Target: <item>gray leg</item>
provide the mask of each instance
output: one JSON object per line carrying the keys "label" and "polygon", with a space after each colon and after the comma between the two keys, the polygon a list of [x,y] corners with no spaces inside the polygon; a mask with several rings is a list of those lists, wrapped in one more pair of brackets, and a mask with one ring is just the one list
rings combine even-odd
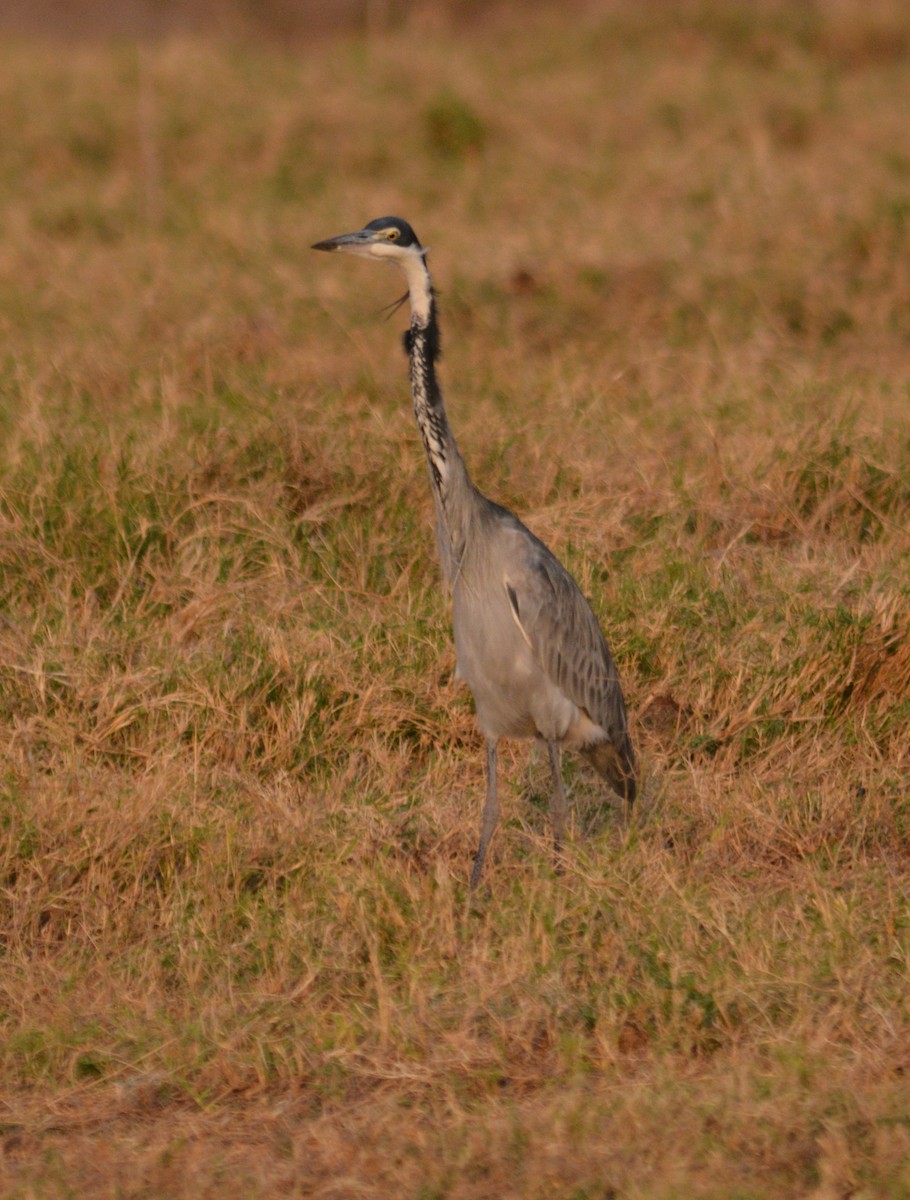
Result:
{"label": "gray leg", "polygon": [[552,775],[553,785],[550,803],[551,820],[553,833],[554,847],[557,854],[561,852],[565,826],[567,805],[561,777],[559,751],[555,742],[550,741],[547,744]]}
{"label": "gray leg", "polygon": [[499,805],[497,793],[497,740],[488,737],[487,742],[487,795],[482,817],[482,826],[479,846],[475,858],[471,878],[471,886],[472,890],[478,886],[488,846],[498,820],[499,812]]}

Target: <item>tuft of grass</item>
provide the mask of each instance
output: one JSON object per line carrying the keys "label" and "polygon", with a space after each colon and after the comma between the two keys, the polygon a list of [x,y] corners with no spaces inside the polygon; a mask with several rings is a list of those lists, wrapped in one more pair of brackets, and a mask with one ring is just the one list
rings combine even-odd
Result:
{"label": "tuft of grass", "polygon": [[486,125],[471,105],[453,91],[442,91],[426,107],[423,115],[426,143],[430,153],[446,160],[458,161],[483,149],[487,139]]}

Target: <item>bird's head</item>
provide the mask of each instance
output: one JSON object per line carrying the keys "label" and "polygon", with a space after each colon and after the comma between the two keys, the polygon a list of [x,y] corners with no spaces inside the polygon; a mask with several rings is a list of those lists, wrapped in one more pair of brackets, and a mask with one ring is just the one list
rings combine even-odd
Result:
{"label": "bird's head", "polygon": [[422,260],[426,254],[410,225],[402,219],[395,217],[384,217],[372,221],[359,231],[334,237],[315,243],[312,248],[317,250],[335,251],[392,262],[405,268],[415,260]]}

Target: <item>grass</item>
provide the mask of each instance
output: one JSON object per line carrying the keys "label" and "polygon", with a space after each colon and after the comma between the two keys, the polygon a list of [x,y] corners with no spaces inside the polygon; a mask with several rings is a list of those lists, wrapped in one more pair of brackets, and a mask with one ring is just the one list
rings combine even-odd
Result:
{"label": "grass", "polygon": [[[8,42],[0,51],[0,1003],[0,1192],[9,1197],[323,1196],[653,1198],[900,1197],[910,1193],[908,952],[910,655],[910,428],[907,417],[909,161],[902,153],[910,23],[899,6],[846,4],[831,10],[773,5],[615,6],[567,21],[502,12],[481,29],[401,18],[393,31],[287,47],[174,38],[150,45]],[[566,763],[575,823],[561,876],[549,856],[544,764],[517,743],[503,750],[503,816],[483,894],[472,904],[466,886],[481,804],[483,755],[469,697],[455,681],[447,605],[437,586],[429,498],[394,320],[378,319],[398,284],[386,272],[310,256],[310,242],[399,211],[429,244],[442,299],[449,413],[478,484],[519,511],[571,566],[604,622],[624,679],[645,778],[641,803],[628,828],[580,763]]]}

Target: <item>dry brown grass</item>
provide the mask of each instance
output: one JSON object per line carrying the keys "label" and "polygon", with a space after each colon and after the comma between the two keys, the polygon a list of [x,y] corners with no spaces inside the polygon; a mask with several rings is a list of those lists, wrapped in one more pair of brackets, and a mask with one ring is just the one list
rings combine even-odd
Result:
{"label": "dry brown grass", "polygon": [[[565,22],[519,14],[476,37],[424,12],[387,35],[289,50],[171,41],[145,47],[20,43],[0,50],[0,845],[0,1194],[11,1197],[359,1196],[640,1198],[899,1197],[910,1192],[908,955],[910,455],[908,420],[910,161],[903,149],[910,24],[900,6],[841,4],[827,11],[786,5],[610,6]],[[468,696],[454,683],[446,604],[437,587],[426,485],[394,322],[377,319],[397,285],[379,270],[315,260],[309,242],[394,210],[411,219],[430,247],[442,296],[450,415],[479,484],[520,511],[571,565],[605,622],[625,680],[646,782],[628,830],[582,766],[568,764],[575,824],[561,877],[549,857],[542,765],[516,745],[503,754],[505,820],[493,848],[488,891],[472,906],[465,887],[482,794],[482,755]]]}

